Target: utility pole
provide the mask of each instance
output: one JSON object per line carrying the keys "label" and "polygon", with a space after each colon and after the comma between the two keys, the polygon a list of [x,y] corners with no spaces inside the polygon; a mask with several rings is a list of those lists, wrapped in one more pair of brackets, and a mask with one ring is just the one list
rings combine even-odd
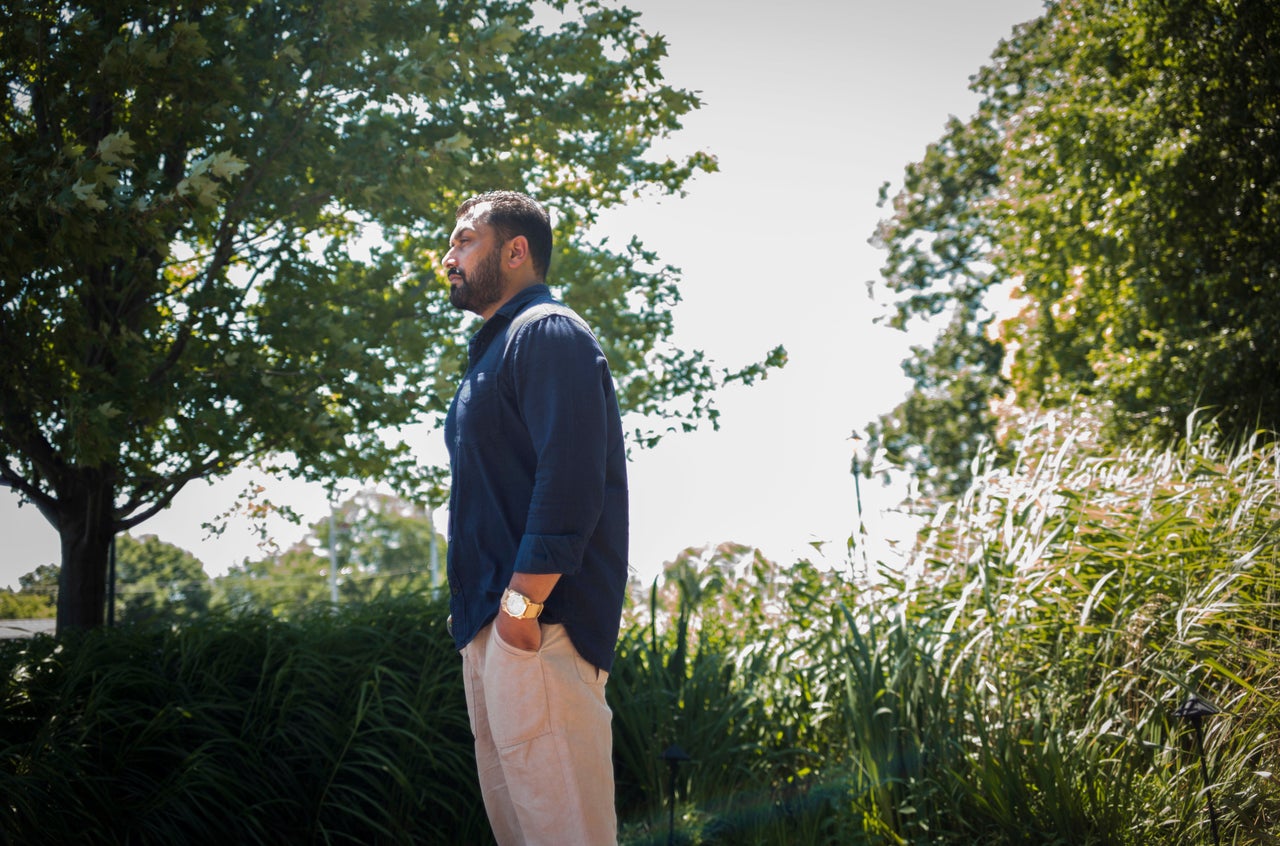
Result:
{"label": "utility pole", "polygon": [[443,582],[440,573],[440,568],[438,542],[434,522],[433,508],[426,506],[426,515],[430,540],[429,563],[429,569],[431,576],[431,584],[433,588]]}
{"label": "utility pole", "polygon": [[336,608],[338,603],[337,580],[338,562],[336,540],[337,533],[336,506],[335,500],[331,498],[330,504],[329,527],[329,536],[328,541],[330,562],[328,576],[331,605]]}

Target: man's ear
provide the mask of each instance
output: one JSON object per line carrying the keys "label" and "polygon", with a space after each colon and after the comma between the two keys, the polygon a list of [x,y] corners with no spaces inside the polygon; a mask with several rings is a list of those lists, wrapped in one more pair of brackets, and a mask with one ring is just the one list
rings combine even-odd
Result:
{"label": "man's ear", "polygon": [[526,236],[518,235],[507,242],[503,249],[503,258],[508,269],[514,270],[527,261],[531,260],[529,246]]}

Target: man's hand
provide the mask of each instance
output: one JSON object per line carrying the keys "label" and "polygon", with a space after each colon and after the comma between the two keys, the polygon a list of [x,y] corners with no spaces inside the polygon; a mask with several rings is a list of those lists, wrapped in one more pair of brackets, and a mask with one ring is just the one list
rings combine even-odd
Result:
{"label": "man's hand", "polygon": [[519,649],[530,651],[537,651],[541,644],[541,627],[538,619],[519,620],[500,610],[495,622],[499,637],[510,646]]}
{"label": "man's hand", "polygon": [[[505,643],[515,648],[533,651],[539,650],[541,643],[541,628],[538,619],[520,620],[499,609],[495,624],[497,633]],[[515,573],[508,586],[535,602],[544,602],[554,588],[560,577],[560,574],[535,574]]]}

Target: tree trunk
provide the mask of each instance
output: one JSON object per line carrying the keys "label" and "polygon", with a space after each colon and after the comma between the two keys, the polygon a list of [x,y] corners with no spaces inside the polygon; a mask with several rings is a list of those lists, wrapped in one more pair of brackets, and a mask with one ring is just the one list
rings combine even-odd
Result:
{"label": "tree trunk", "polygon": [[97,469],[77,471],[70,487],[59,498],[59,520],[58,527],[61,543],[61,566],[56,625],[57,634],[61,635],[73,629],[88,629],[101,626],[104,622],[108,553],[115,529],[113,517],[114,489],[104,472]]}

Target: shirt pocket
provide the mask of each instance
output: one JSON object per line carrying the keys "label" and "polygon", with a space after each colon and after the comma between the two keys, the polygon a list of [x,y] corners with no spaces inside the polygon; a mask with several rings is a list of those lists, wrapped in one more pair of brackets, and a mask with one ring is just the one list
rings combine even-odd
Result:
{"label": "shirt pocket", "polygon": [[502,408],[499,394],[497,373],[492,371],[475,372],[465,378],[459,389],[455,427],[455,440],[459,446],[474,446],[485,442],[500,432]]}

